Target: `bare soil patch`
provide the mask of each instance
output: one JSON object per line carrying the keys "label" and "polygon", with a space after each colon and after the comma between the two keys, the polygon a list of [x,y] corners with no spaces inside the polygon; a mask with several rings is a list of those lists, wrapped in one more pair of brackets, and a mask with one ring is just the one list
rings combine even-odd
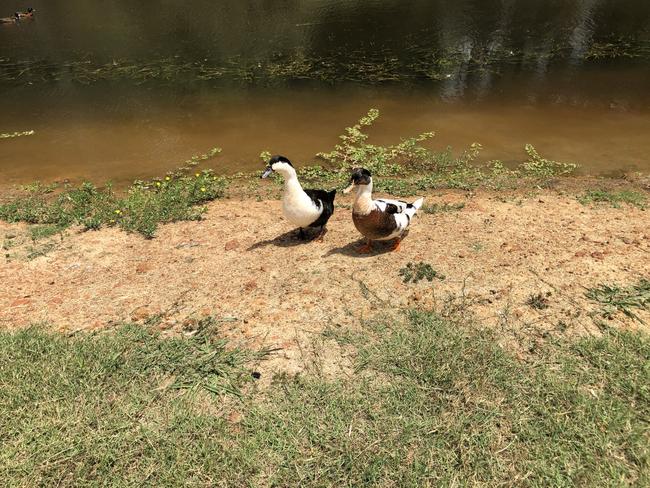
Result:
{"label": "bare soil patch", "polygon": [[[456,308],[472,314],[480,325],[501,328],[505,342],[515,343],[523,352],[553,334],[599,334],[593,315],[599,307],[584,297],[586,289],[604,282],[627,284],[650,275],[650,214],[635,207],[583,206],[572,196],[562,196],[551,190],[533,194],[504,197],[501,193],[477,193],[438,192],[427,196],[427,203],[466,203],[459,211],[418,215],[399,252],[388,252],[389,246],[378,246],[372,255],[359,255],[355,250],[361,243],[350,216],[351,198],[341,197],[323,242],[301,242],[281,215],[280,202],[227,199],[211,203],[204,221],[162,225],[153,241],[115,229],[84,232],[72,229],[44,241],[30,242],[27,225],[0,223],[0,241],[6,242],[0,274],[0,327],[17,328],[40,322],[64,332],[98,329],[127,321],[142,322],[175,333],[190,333],[196,321],[207,315],[222,320],[224,333],[240,344],[277,349],[265,367],[295,373],[317,362],[324,374],[344,367],[344,353],[335,343],[316,349],[313,342],[328,328],[361,330],[364,320],[388,315],[410,306],[434,308],[443,312]],[[427,262],[446,279],[405,284],[399,271],[410,262]],[[621,314],[607,323],[622,328],[648,327]],[[531,307],[531,297],[540,294],[544,307]],[[650,324],[650,313],[641,310],[638,317]],[[42,255],[32,252],[37,246],[44,246]]]}

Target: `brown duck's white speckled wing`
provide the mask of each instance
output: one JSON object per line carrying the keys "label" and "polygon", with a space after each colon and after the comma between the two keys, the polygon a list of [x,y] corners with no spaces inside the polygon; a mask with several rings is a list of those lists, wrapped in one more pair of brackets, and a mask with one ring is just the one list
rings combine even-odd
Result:
{"label": "brown duck's white speckled wing", "polygon": [[401,213],[405,211],[409,205],[407,202],[403,201],[387,199],[378,199],[373,201],[376,208],[383,212],[387,211],[390,213]]}
{"label": "brown duck's white speckled wing", "polygon": [[424,199],[420,198],[411,204],[406,202],[394,200],[379,200],[376,202],[383,202],[387,212],[393,213],[396,225],[396,230],[395,234],[399,235],[405,231],[410,225],[412,217],[416,214],[417,210],[421,207]]}

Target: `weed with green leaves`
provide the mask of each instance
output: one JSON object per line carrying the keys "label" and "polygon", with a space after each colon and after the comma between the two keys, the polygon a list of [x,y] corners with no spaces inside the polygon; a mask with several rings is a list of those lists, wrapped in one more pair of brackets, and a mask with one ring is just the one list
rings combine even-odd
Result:
{"label": "weed with green leaves", "polygon": [[588,289],[585,296],[601,305],[600,313],[607,318],[612,318],[616,312],[621,312],[627,316],[636,320],[641,321],[637,314],[634,313],[633,309],[650,309],[650,279],[642,278],[635,284],[625,287],[613,284],[612,285],[602,284],[597,287]]}

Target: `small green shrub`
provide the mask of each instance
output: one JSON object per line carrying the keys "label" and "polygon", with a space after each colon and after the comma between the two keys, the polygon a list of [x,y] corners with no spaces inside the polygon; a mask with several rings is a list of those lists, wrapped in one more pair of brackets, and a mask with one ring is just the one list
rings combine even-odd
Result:
{"label": "small green shrub", "polygon": [[345,180],[351,168],[363,166],[375,176],[374,189],[401,196],[409,196],[421,191],[444,188],[470,190],[480,186],[497,189],[514,187],[519,179],[533,179],[536,185],[546,185],[554,178],[570,174],[576,169],[577,165],[555,161],[543,158],[530,143],[524,147],[529,158],[515,169],[508,169],[499,161],[491,161],[482,166],[477,163],[483,147],[476,141],[456,157],[450,148],[440,152],[433,152],[421,144],[434,136],[434,132],[427,132],[406,139],[396,145],[381,146],[368,143],[369,135],[364,131],[379,118],[379,110],[371,109],[357,124],[346,128],[344,134],[340,136],[341,142],[330,152],[317,154],[331,169],[318,166],[312,171],[305,169],[298,171],[319,181]]}
{"label": "small green shrub", "polygon": [[366,142],[369,136],[363,129],[372,125],[379,116],[379,111],[371,108],[368,113],[357,122],[354,126],[346,128],[344,134],[340,136],[341,142],[335,146],[334,150],[328,153],[319,153],[317,156],[323,159],[331,165],[345,172],[352,168],[362,166],[378,176],[396,176],[403,172],[402,166],[415,162],[429,154],[427,150],[419,145],[420,143],[434,137],[434,132],[427,132],[405,140],[396,145],[386,146],[371,145]]}
{"label": "small green shrub", "polygon": [[399,275],[403,277],[403,283],[417,283],[423,279],[425,279],[430,282],[435,278],[441,280],[445,280],[445,276],[434,269],[430,264],[423,262],[414,263],[410,261],[405,267],[400,269]]}
{"label": "small green shrub", "polygon": [[525,144],[525,150],[530,158],[522,164],[522,174],[526,177],[540,178],[544,179],[567,175],[573,173],[578,166],[573,163],[564,163],[551,160],[541,157],[536,150],[531,144]]}

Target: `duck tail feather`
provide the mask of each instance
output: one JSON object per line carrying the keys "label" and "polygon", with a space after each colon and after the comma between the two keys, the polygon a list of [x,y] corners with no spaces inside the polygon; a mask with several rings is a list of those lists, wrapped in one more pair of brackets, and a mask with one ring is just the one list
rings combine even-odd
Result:
{"label": "duck tail feather", "polygon": [[413,217],[416,213],[419,208],[421,208],[422,205],[424,201],[424,198],[420,198],[413,202],[414,203],[408,205],[406,209],[406,214],[410,216],[408,217]]}

